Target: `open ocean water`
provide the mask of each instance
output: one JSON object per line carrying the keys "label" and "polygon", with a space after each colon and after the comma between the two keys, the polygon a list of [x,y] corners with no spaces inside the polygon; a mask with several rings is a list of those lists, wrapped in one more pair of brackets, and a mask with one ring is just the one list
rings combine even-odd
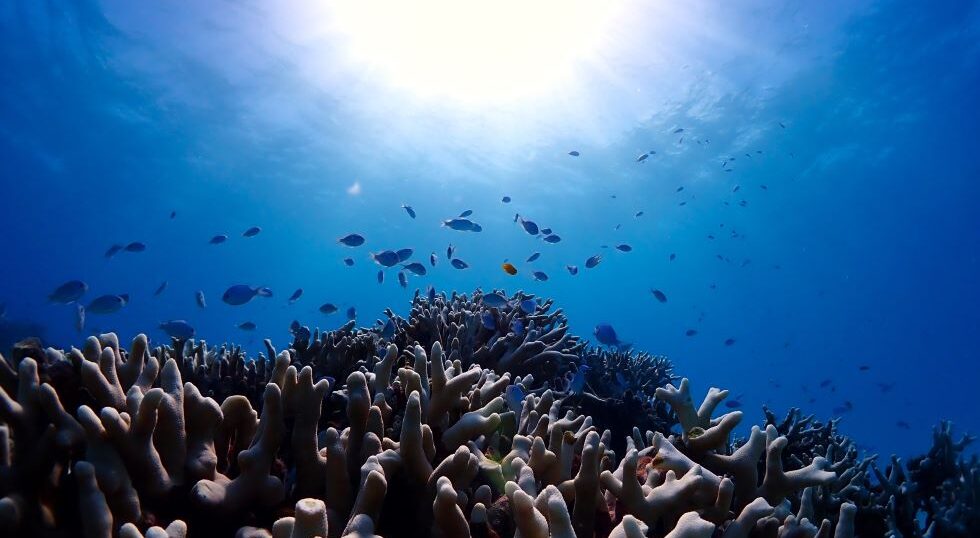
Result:
{"label": "open ocean water", "polygon": [[[980,433],[976,397],[980,343],[980,6],[975,2],[628,2],[608,7],[558,6],[533,29],[490,29],[471,54],[466,30],[442,28],[429,49],[378,40],[385,30],[413,37],[391,14],[371,18],[342,3],[242,1],[189,3],[14,0],[0,3],[0,288],[2,353],[28,335],[57,348],[80,346],[86,335],[114,331],[126,342],[141,331],[154,343],[169,342],[160,322],[185,319],[207,343],[234,342],[257,354],[265,337],[285,345],[291,321],[327,329],[342,325],[354,307],[358,326],[373,326],[387,306],[404,317],[416,291],[522,290],[550,299],[567,314],[572,333],[596,342],[595,326],[608,323],[632,348],[669,357],[677,374],[691,379],[696,400],[709,386],[729,388],[749,420],[737,432],[762,419],[762,404],[781,415],[793,405],[824,419],[842,417],[840,428],[871,453],[908,455],[928,450],[937,421],[951,419],[958,432]],[[48,300],[56,287],[75,278],[86,283],[84,327],[78,330],[76,306]],[[408,248],[427,274],[378,265],[371,254]],[[273,295],[232,307],[221,296],[236,283],[268,288]],[[102,315],[90,303],[101,295],[124,295],[129,299],[119,311]],[[443,223],[464,213],[481,231],[453,229]],[[509,44],[546,42],[543,51],[510,51]],[[365,237],[364,245],[348,248],[337,240],[353,232]],[[565,12],[586,9],[595,29]],[[455,268],[446,256],[449,245],[468,268]],[[549,243],[539,228],[548,228],[561,240]]]}

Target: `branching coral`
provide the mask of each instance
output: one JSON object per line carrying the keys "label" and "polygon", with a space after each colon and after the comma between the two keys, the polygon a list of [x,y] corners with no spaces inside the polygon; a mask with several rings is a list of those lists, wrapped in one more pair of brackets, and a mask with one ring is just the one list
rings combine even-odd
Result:
{"label": "branching coral", "polygon": [[[409,321],[391,315],[375,329],[355,329],[352,323],[331,332],[295,330],[294,344],[280,353],[267,341],[268,359],[249,360],[239,349],[183,340],[151,349],[145,337],[137,337],[127,351],[112,334],[88,339],[81,350],[36,350],[0,364],[0,520],[5,535],[168,537],[191,535],[258,537],[486,536],[561,537],[854,536],[864,510],[874,489],[849,446],[826,427],[798,417],[754,428],[746,442],[734,448],[728,438],[743,418],[740,411],[712,417],[727,391],[712,389],[699,409],[694,407],[688,380],[669,385],[669,364],[656,357],[588,351],[567,333],[562,315],[543,300],[530,314],[511,305],[487,308],[478,292],[471,299],[461,295],[416,297]],[[930,485],[935,529],[975,529],[977,464],[956,461],[965,442],[954,443],[944,429],[929,456],[884,478],[877,496],[890,499],[888,518],[898,530],[908,503],[923,510],[921,500],[899,492],[910,475]],[[631,381],[637,399],[655,396],[642,410],[658,428],[605,426],[587,412],[581,394],[551,380],[596,362],[647,364],[646,381]],[[602,378],[594,378],[592,398],[616,399]],[[675,436],[664,418],[675,416],[684,431]],[[509,329],[515,319],[525,326],[521,335]],[[494,316],[496,330],[482,318]]]}

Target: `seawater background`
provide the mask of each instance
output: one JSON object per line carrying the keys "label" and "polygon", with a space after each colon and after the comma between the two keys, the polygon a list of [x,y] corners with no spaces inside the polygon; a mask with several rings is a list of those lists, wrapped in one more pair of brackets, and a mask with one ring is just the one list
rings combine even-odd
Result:
{"label": "seawater background", "polygon": [[[46,294],[66,279],[81,278],[92,287],[83,303],[103,293],[130,293],[132,303],[116,316],[89,316],[87,332],[115,330],[127,339],[142,330],[163,341],[155,325],[166,319],[187,318],[210,344],[233,340],[257,352],[264,336],[284,345],[290,320],[330,328],[343,323],[343,308],[354,305],[367,326],[388,306],[404,316],[415,288],[527,290],[556,300],[577,334],[590,338],[594,324],[607,321],[638,348],[669,356],[693,382],[697,399],[711,385],[742,395],[749,425],[764,402],[781,414],[792,404],[825,419],[846,400],[854,402],[843,427],[869,449],[906,455],[927,448],[933,423],[951,417],[961,430],[980,431],[975,396],[980,338],[978,138],[980,59],[977,4],[951,2],[933,10],[915,4],[884,2],[793,7],[773,11],[763,2],[726,7],[692,3],[680,24],[651,25],[661,14],[635,4],[621,16],[607,54],[576,67],[574,83],[520,105],[453,106],[452,100],[417,98],[377,83],[369,67],[344,64],[327,38],[300,25],[308,5],[255,3],[185,8],[86,2],[15,2],[0,5],[0,241],[7,336],[17,336],[17,324],[38,323],[49,345],[68,346],[83,341],[73,328],[73,308],[46,303]],[[401,289],[392,270],[380,287],[368,251],[413,247],[420,262],[436,250],[439,266]],[[236,282],[270,286],[276,295],[235,309],[220,302],[221,292]],[[557,231],[564,241],[547,246],[512,223],[515,211]],[[438,225],[466,208],[485,229],[477,235],[451,231]],[[149,245],[145,253],[102,257],[109,245],[139,240]],[[549,282],[533,282],[524,259],[536,250]],[[335,238],[355,230],[368,238],[358,250],[339,246]],[[455,271],[444,257],[449,242],[472,268]],[[522,272],[509,278],[498,267],[508,257]],[[193,302],[195,289],[204,289],[210,306],[202,311]],[[328,300],[342,307],[330,318],[316,312]],[[297,286],[306,290],[298,304],[286,306],[286,299]],[[585,271],[585,258],[602,252],[601,266]],[[206,244],[217,232],[231,235],[223,246]],[[252,224],[264,229],[255,239],[239,235]],[[252,334],[235,328],[246,319],[259,324]],[[662,289],[670,300],[660,305],[648,291]],[[653,148],[658,154],[638,165],[635,156]],[[412,204],[419,218],[411,221],[399,204]],[[599,247],[631,243],[631,254]],[[160,298],[150,296],[163,279],[170,285]],[[569,263],[581,266],[576,278],[563,269]],[[730,174],[720,164],[735,155]],[[346,193],[358,181],[361,194]]]}

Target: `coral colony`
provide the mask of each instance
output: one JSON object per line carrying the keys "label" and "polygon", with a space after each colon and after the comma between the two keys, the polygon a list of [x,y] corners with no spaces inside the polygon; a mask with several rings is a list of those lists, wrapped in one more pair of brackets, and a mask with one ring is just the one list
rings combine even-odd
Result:
{"label": "coral colony", "polygon": [[[151,348],[142,334],[125,350],[113,333],[88,338],[81,349],[56,350],[31,340],[19,343],[0,366],[0,536],[172,537],[195,536],[280,537],[644,537],[963,537],[980,535],[980,462],[962,456],[970,437],[955,439],[949,423],[937,427],[930,453],[904,462],[894,456],[882,466],[874,456],[862,456],[854,441],[837,432],[837,420],[822,422],[793,408],[782,420],[765,408],[763,423],[749,426],[742,411],[716,412],[729,392],[711,387],[696,407],[694,384],[676,377],[668,359],[631,351],[595,349],[569,333],[564,315],[549,301],[518,294],[491,308],[481,294],[442,294],[416,294],[408,320],[389,312],[372,328],[356,328],[353,321],[327,333],[293,324],[293,342],[280,352],[266,339],[267,354],[247,358],[240,348],[174,338],[171,344]],[[732,438],[739,425],[748,437]]]}

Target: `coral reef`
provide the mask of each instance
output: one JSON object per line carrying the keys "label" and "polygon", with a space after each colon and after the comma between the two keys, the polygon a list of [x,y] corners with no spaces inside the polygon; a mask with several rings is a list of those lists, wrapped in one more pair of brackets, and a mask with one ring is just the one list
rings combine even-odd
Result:
{"label": "coral reef", "polygon": [[[0,363],[0,532],[5,536],[171,537],[196,536],[282,537],[463,536],[494,537],[632,537],[867,536],[969,536],[977,532],[978,461],[961,459],[968,437],[954,442],[948,424],[937,430],[934,449],[904,466],[897,460],[882,473],[871,458],[859,459],[853,442],[836,432],[836,421],[821,423],[794,410],[781,422],[772,413],[743,440],[730,441],[743,412],[714,413],[729,392],[712,388],[696,408],[687,378],[676,382],[666,358],[591,348],[568,333],[565,317],[547,301],[535,300],[533,310],[520,293],[498,306],[487,306],[484,294],[416,295],[408,320],[386,311],[386,319],[367,329],[349,324],[330,332],[293,325],[294,341],[280,352],[267,340],[265,353],[252,361],[239,348],[179,340],[152,348],[142,334],[126,350],[113,333],[88,338],[81,349],[58,350],[28,341]],[[927,532],[915,526],[920,513],[926,513]]]}

